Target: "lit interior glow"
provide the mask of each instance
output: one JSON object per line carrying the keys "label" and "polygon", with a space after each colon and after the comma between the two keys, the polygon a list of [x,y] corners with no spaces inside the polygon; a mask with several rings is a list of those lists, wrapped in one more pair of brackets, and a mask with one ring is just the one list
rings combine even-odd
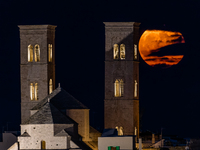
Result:
{"label": "lit interior glow", "polygon": [[122,44],[120,46],[120,59],[125,59],[125,46],[126,45]]}
{"label": "lit interior glow", "polygon": [[52,78],[51,80],[50,78],[49,83],[49,94],[51,94],[53,90]]}
{"label": "lit interior glow", "polygon": [[137,59],[137,46],[138,45],[134,44],[134,59]]}
{"label": "lit interior glow", "polygon": [[30,45],[28,47],[28,62],[32,62],[33,60],[33,47],[34,46]]}
{"label": "lit interior glow", "polygon": [[[142,58],[148,65],[152,66],[159,65],[157,64],[162,65],[164,64],[169,66],[170,65],[175,65],[180,62],[180,61],[183,57],[183,55],[169,54],[163,56],[157,55],[155,54],[158,52],[160,52],[160,49],[167,46],[180,43],[185,43],[185,42],[184,38],[180,32],[176,32],[160,30],[146,30],[142,35],[139,42],[139,51]],[[154,55],[151,55],[152,54]]]}
{"label": "lit interior glow", "polygon": [[124,93],[124,83],[122,79],[116,79],[115,83],[114,84],[115,97],[122,97]]}
{"label": "lit interior glow", "polygon": [[33,83],[30,83],[30,100],[34,100],[34,88]]}
{"label": "lit interior glow", "polygon": [[123,136],[123,127],[121,125],[120,127],[116,126],[115,128],[116,128],[118,132],[118,136]]}
{"label": "lit interior glow", "polygon": [[39,62],[40,60],[40,47],[37,43],[34,48],[35,58],[35,62]]}
{"label": "lit interior glow", "polygon": [[48,44],[48,59],[49,57],[48,61],[51,62],[52,62],[52,44]]}
{"label": "lit interior glow", "polygon": [[35,92],[34,90],[35,94],[35,100],[38,100],[38,83],[35,83]]}
{"label": "lit interior glow", "polygon": [[134,86],[134,97],[137,97],[137,81],[135,79]]}
{"label": "lit interior glow", "polygon": [[114,44],[113,49],[113,57],[114,59],[118,59],[119,57],[119,49],[118,44]]}

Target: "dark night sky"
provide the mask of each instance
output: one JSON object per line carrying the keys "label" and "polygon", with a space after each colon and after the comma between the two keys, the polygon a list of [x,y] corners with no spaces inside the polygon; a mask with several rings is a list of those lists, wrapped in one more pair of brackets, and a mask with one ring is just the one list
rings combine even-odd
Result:
{"label": "dark night sky", "polygon": [[1,96],[0,113],[0,126],[6,126],[7,122],[9,129],[19,128],[20,120],[20,58],[19,31],[17,25],[48,24],[57,25],[56,32],[56,85],[60,82],[62,87],[68,92],[91,109],[91,125],[102,128],[103,122],[104,79],[104,27],[103,22],[110,21],[134,21],[141,22],[141,34],[146,29],[163,29],[167,30],[178,31],[182,33],[186,42],[183,49],[184,57],[178,65],[164,69],[150,67],[140,58],[140,109],[142,113],[142,130],[148,129],[155,132],[159,132],[162,126],[164,134],[175,134],[186,137],[200,137],[200,123],[199,119],[200,111],[200,95],[199,89],[200,85],[199,38],[200,14],[199,10],[200,2],[197,0],[183,0],[174,2],[174,0],[162,1],[150,1],[146,0],[134,1],[120,1],[108,2],[104,0],[100,1],[72,1],[68,2],[63,0],[8,0],[4,1],[0,0],[0,62],[1,66],[0,73],[0,92]]}

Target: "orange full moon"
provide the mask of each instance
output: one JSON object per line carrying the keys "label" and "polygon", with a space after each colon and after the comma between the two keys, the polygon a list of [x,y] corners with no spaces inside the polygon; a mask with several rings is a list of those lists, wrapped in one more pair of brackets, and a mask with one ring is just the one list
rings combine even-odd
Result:
{"label": "orange full moon", "polygon": [[139,51],[142,58],[148,65],[153,66],[163,66],[165,67],[175,65],[180,62],[184,55],[179,54],[172,52],[175,51],[177,50],[171,47],[175,44],[185,43],[185,42],[184,38],[180,32],[167,31],[163,30],[146,30],[142,35],[139,41]]}

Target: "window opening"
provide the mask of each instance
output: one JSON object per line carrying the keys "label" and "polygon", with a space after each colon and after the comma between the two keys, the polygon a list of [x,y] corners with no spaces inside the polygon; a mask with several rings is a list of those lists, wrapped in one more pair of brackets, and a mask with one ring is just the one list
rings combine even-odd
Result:
{"label": "window opening", "polygon": [[35,62],[39,62],[40,60],[40,48],[38,44],[36,44],[34,49],[35,57]]}
{"label": "window opening", "polygon": [[34,46],[30,45],[28,47],[28,62],[32,62],[33,60],[33,47]]}
{"label": "window opening", "polygon": [[49,82],[49,94],[51,94],[53,90],[53,86],[52,79],[50,79]]}
{"label": "window opening", "polygon": [[125,59],[125,46],[126,45],[122,44],[120,46],[120,59]]}
{"label": "window opening", "polygon": [[118,59],[119,57],[119,49],[118,44],[114,44],[113,49],[113,55],[114,59]]}
{"label": "window opening", "polygon": [[138,45],[134,44],[134,59],[137,59],[137,46]]}
{"label": "window opening", "polygon": [[134,97],[137,97],[137,81],[135,79],[134,88]]}
{"label": "window opening", "polygon": [[52,44],[48,44],[48,61],[51,62],[52,62]]}
{"label": "window opening", "polygon": [[114,88],[115,94],[114,92],[115,96],[116,97],[122,97],[124,93],[124,83],[122,79],[116,79],[115,83],[114,84]]}

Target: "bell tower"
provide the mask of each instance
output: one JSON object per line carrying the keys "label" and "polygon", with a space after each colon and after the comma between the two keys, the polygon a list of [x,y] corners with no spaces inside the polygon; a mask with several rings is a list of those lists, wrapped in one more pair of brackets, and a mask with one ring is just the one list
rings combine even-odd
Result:
{"label": "bell tower", "polygon": [[104,22],[105,26],[105,89],[104,112],[104,128],[115,128],[120,129],[120,135],[137,135],[139,138],[139,55],[138,51],[139,33],[139,27],[140,23],[134,22]]}
{"label": "bell tower", "polygon": [[49,94],[55,89],[55,30],[56,26],[50,25],[19,25],[20,33],[20,55],[21,59],[20,61],[21,95],[21,122],[27,119],[30,115],[30,109]]}

